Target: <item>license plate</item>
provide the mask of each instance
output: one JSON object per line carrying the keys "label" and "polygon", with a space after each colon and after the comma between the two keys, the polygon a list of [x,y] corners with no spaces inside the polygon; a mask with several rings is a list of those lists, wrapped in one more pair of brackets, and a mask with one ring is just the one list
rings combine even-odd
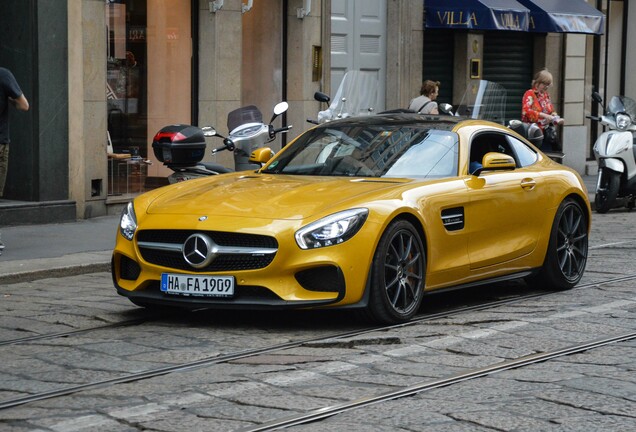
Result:
{"label": "license plate", "polygon": [[217,297],[232,297],[234,294],[234,277],[230,276],[212,276],[181,274],[173,274],[163,273],[161,279],[161,291],[170,294]]}

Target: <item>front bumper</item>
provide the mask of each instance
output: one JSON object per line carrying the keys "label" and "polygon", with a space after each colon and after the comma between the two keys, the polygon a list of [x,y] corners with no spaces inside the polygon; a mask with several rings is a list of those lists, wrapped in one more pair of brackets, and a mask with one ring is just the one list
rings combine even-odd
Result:
{"label": "front bumper", "polygon": [[[212,308],[233,309],[271,309],[302,308],[324,306],[340,302],[345,296],[346,292],[344,277],[339,268],[331,266],[302,271],[298,273],[296,279],[301,286],[298,290],[299,296],[293,300],[286,300],[277,295],[275,291],[264,286],[237,284],[235,288],[235,296],[228,298],[168,294],[160,291],[160,281],[152,279],[141,280],[141,267],[134,261],[127,257],[114,253],[111,265],[113,282],[118,294],[128,298],[136,304],[171,306],[187,309]],[[136,289],[130,290],[119,285],[129,285],[130,281],[139,282]],[[301,296],[301,291],[308,291],[305,300]],[[164,271],[174,272],[173,268]]]}
{"label": "front bumper", "polygon": [[[172,239],[173,247],[166,247],[167,251],[148,250],[148,237],[142,229],[137,231],[132,242],[119,235],[112,259],[112,279],[118,293],[137,304],[176,306],[190,309],[203,308],[240,308],[244,309],[279,308],[301,308],[331,306],[362,306],[370,265],[375,247],[375,236],[372,227],[366,226],[352,238],[342,244],[309,250],[301,250],[294,241],[293,233],[297,227],[290,224],[289,228],[278,233],[274,243],[276,250],[274,257],[250,256],[242,257],[228,256],[216,259],[207,267],[196,269],[184,262],[182,253],[173,244],[184,241],[182,233]],[[234,276],[236,293],[230,298],[167,294],[160,290],[161,273]],[[250,235],[263,236],[274,231],[267,229]],[[212,232],[200,229],[189,230],[189,232]],[[171,231],[152,226],[155,231]],[[165,245],[165,237],[160,237],[159,243]],[[173,231],[183,231],[176,227]]]}

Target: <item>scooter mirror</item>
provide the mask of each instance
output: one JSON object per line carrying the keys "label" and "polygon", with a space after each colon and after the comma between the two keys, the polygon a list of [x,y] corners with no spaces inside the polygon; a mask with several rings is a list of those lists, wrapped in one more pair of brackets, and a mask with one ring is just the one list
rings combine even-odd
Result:
{"label": "scooter mirror", "polygon": [[602,104],[602,98],[599,93],[595,91],[595,92],[592,93],[592,100],[597,103]]}
{"label": "scooter mirror", "polygon": [[207,126],[201,128],[205,137],[210,137],[217,136],[217,132],[216,131],[213,127]]}
{"label": "scooter mirror", "polygon": [[319,102],[327,103],[330,101],[330,97],[324,93],[320,92],[315,92],[314,95],[314,99]]}
{"label": "scooter mirror", "polygon": [[439,109],[440,113],[449,115],[453,115],[452,108],[453,108],[452,105],[451,105],[447,103],[440,103],[439,105]]}
{"label": "scooter mirror", "polygon": [[282,114],[287,111],[289,106],[287,102],[284,101],[279,103],[274,107],[274,111],[269,123],[272,124],[276,117]]}
{"label": "scooter mirror", "polygon": [[287,111],[289,106],[287,102],[284,101],[279,103],[274,107],[274,114],[277,116]]}

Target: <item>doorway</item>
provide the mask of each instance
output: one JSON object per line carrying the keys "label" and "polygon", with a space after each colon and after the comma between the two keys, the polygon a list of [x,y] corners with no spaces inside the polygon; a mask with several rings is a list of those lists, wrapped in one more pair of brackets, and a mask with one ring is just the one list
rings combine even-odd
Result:
{"label": "doorway", "polygon": [[331,5],[331,97],[335,94],[347,70],[359,70],[372,75],[376,79],[378,84],[376,113],[385,110],[386,71],[386,33],[387,7],[386,0],[332,0]]}

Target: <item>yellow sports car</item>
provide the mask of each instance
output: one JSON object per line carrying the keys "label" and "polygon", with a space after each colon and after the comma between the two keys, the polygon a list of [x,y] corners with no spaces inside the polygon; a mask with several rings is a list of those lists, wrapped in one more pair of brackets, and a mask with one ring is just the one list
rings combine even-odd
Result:
{"label": "yellow sports car", "polygon": [[117,292],[141,307],[170,306],[189,308],[358,308],[377,322],[401,323],[413,318],[426,292],[461,287],[471,287],[519,277],[558,290],[571,288],[580,281],[586,265],[591,210],[583,180],[575,171],[554,162],[513,130],[491,122],[440,116],[426,118],[418,114],[392,113],[332,121],[315,127],[291,142],[259,170],[218,175],[171,185],[140,195],[124,209],[112,259],[112,275]]}

